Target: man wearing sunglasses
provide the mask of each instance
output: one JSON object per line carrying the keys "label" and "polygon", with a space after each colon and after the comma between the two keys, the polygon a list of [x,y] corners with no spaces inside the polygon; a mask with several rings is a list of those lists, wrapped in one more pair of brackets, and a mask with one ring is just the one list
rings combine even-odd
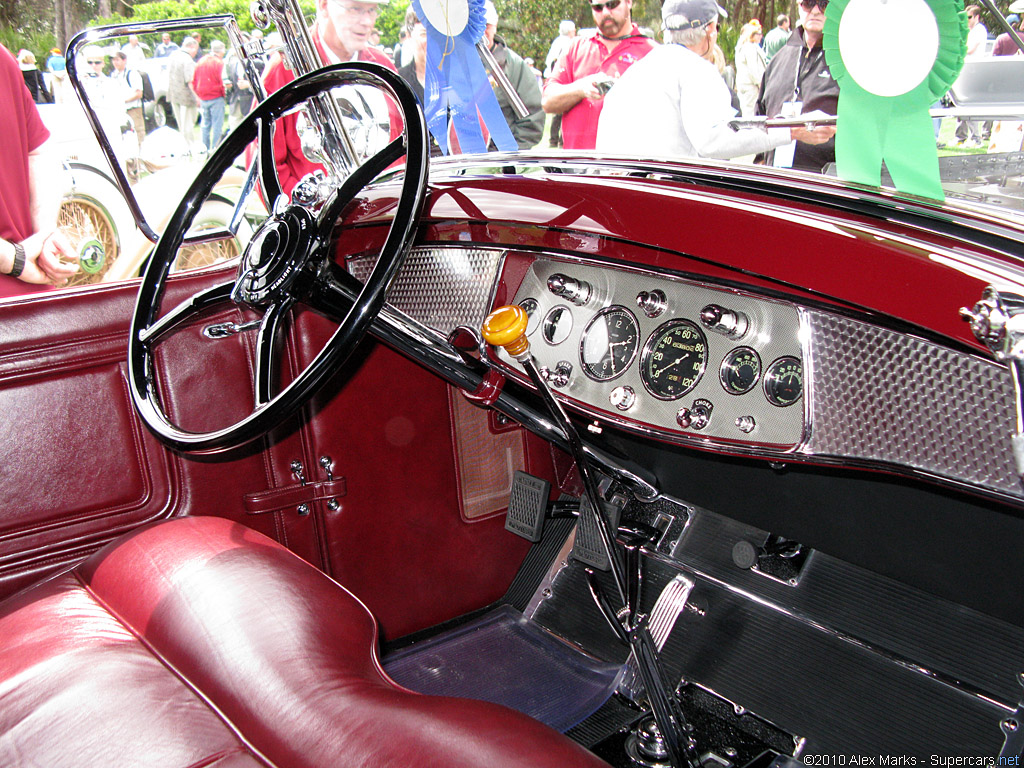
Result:
{"label": "man wearing sunglasses", "polygon": [[[385,0],[317,0],[317,15],[312,35],[314,44],[324,65],[356,61],[373,62],[396,71],[395,66],[387,55],[370,45],[380,6]],[[296,113],[279,118],[274,144],[275,159],[282,189],[287,195],[302,177],[323,167],[308,159],[302,152]],[[390,136],[383,135],[378,151],[388,139],[397,137],[402,129],[401,118],[396,106],[377,89],[360,86],[346,86],[360,89],[359,93],[368,102],[374,124],[390,124]],[[264,76],[264,85],[269,94],[295,79],[295,74],[284,66],[283,59],[279,58],[269,65]]]}
{"label": "man wearing sunglasses", "polygon": [[643,36],[631,19],[632,0],[606,0],[590,4],[597,32],[594,36],[577,37],[558,64],[544,87],[542,105],[546,113],[563,115],[562,126],[563,146],[567,149],[593,149],[596,144],[597,130],[604,97],[610,85],[632,65],[648,54],[654,47],[654,42]]}
{"label": "man wearing sunglasses", "polygon": [[[758,101],[758,114],[774,117],[790,117],[818,110],[830,115],[837,115],[839,88],[827,67],[822,42],[828,0],[801,0],[802,21],[786,43],[772,58],[764,75]],[[775,150],[763,159],[769,164],[821,173],[826,165],[835,161],[834,138],[819,144],[806,143],[800,131],[794,128],[799,142]]]}

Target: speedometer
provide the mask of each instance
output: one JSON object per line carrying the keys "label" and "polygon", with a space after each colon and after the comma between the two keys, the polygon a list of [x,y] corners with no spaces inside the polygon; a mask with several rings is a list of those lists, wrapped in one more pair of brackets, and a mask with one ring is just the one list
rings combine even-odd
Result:
{"label": "speedometer", "polygon": [[611,380],[622,374],[632,362],[639,347],[639,331],[636,319],[630,311],[620,306],[611,306],[599,312],[586,327],[581,341],[580,358],[584,373],[590,378],[599,381]]}
{"label": "speedometer", "polygon": [[646,389],[658,399],[671,400],[684,396],[694,388],[703,374],[707,359],[707,341],[702,331],[691,321],[679,319],[665,323],[654,332],[645,346],[641,359],[641,379]]}

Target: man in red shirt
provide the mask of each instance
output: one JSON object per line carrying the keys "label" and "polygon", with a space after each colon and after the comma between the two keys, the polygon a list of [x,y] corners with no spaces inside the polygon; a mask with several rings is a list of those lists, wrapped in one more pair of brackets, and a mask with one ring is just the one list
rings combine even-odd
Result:
{"label": "man in red shirt", "polygon": [[[370,45],[370,38],[377,19],[379,3],[387,0],[317,0],[317,15],[312,37],[321,60],[325,65],[353,61],[374,62],[395,71],[394,63],[385,54]],[[275,160],[283,193],[288,194],[302,177],[323,167],[306,158],[301,149],[299,135],[296,127],[297,115],[292,113],[277,120],[274,142]],[[378,90],[354,86],[359,89],[373,111],[374,122],[390,122],[390,138],[397,136],[402,130],[401,118],[394,104]],[[264,86],[269,94],[295,79],[295,74],[285,66],[281,57],[269,65],[264,77]]]}
{"label": "man in red shirt", "polygon": [[77,257],[67,240],[55,229],[61,198],[61,185],[53,181],[60,175],[60,161],[47,150],[48,129],[44,126],[15,59],[4,46],[0,44],[0,111],[4,116],[4,139],[0,144],[0,298],[20,295],[64,284],[77,270],[77,263],[62,264],[61,257],[76,263]]}
{"label": "man in red shirt", "polygon": [[217,146],[220,141],[224,125],[226,90],[223,81],[223,58],[226,50],[223,42],[216,40],[211,44],[211,52],[203,57],[196,66],[192,81],[192,88],[200,103],[201,131],[202,140],[208,152]]}
{"label": "man in red shirt", "polygon": [[590,3],[597,33],[591,36],[577,37],[557,65],[551,77],[544,86],[542,106],[546,113],[562,115],[563,146],[567,149],[593,149],[596,143],[597,129],[604,96],[612,82],[634,63],[644,57],[654,46],[653,41],[642,35],[631,19],[632,0],[606,0]]}

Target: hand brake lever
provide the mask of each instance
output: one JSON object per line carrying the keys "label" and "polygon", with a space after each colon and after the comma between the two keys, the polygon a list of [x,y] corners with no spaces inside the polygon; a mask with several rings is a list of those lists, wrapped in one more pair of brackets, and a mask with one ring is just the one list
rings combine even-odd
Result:
{"label": "hand brake lever", "polygon": [[[613,610],[589,569],[588,583],[597,603],[621,639],[628,644],[647,692],[655,720],[663,736],[673,768],[699,768],[700,762],[692,740],[681,735],[686,732],[685,722],[674,696],[666,687],[656,646],[647,627],[646,617],[639,615],[639,572],[627,581],[626,570],[615,541],[615,533],[606,517],[601,512],[600,495],[579,433],[541,375],[526,338],[527,314],[521,307],[513,305],[494,310],[484,321],[482,335],[488,343],[500,347],[521,364],[540,394],[551,415],[563,432],[583,482],[584,489],[588,502],[587,511],[594,516],[596,525],[625,614],[621,620]],[[638,572],[640,567],[638,547],[629,561]]]}

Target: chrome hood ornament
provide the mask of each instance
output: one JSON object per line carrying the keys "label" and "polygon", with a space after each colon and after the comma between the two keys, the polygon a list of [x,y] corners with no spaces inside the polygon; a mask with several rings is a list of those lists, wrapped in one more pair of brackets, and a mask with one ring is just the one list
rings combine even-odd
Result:
{"label": "chrome hood ornament", "polygon": [[984,291],[981,299],[972,308],[962,307],[959,315],[969,322],[976,338],[988,347],[996,359],[1008,365],[1014,383],[1016,410],[1016,424],[1015,433],[1012,437],[1012,448],[1018,475],[1024,482],[1024,389],[1021,384],[1024,380],[1024,296],[1015,293],[999,291],[995,286],[989,285]]}

